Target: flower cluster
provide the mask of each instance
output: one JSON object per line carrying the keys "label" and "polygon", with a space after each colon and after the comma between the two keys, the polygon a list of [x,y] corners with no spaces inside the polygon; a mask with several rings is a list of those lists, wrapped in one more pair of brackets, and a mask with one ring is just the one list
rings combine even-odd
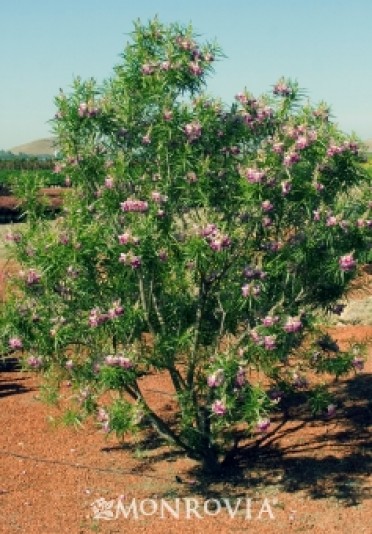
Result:
{"label": "flower cluster", "polygon": [[302,328],[303,326],[301,321],[299,318],[289,317],[283,327],[283,330],[287,333],[295,333],[299,332]]}
{"label": "flower cluster", "polygon": [[99,108],[93,104],[89,103],[82,102],[79,104],[78,111],[78,116],[81,118],[92,118],[97,116],[100,112]]}
{"label": "flower cluster", "polygon": [[226,415],[227,411],[227,409],[226,405],[224,401],[220,399],[218,399],[213,402],[211,407],[214,414],[218,416],[222,416]]}
{"label": "flower cluster", "polygon": [[225,377],[223,369],[217,369],[215,372],[208,376],[207,381],[209,387],[213,388],[221,386],[224,383]]}
{"label": "flower cluster", "polygon": [[102,313],[99,307],[93,308],[90,312],[88,322],[90,327],[97,327],[106,322],[115,319],[119,317],[124,314],[124,309],[120,302],[121,301],[115,301],[112,305],[107,312]]}
{"label": "flower cluster", "polygon": [[245,171],[245,176],[248,182],[252,184],[262,183],[266,175],[265,171],[255,168],[247,168]]}
{"label": "flower cluster", "polygon": [[353,254],[352,253],[340,257],[339,260],[339,264],[340,268],[342,271],[347,272],[351,271],[355,269],[357,263],[353,256]]}
{"label": "flower cluster", "polygon": [[219,252],[230,247],[231,245],[231,239],[226,235],[222,234],[215,224],[208,223],[205,227],[201,229],[200,234],[208,243],[211,249],[217,252]]}
{"label": "flower cluster", "polygon": [[132,267],[133,269],[137,269],[141,266],[142,262],[142,261],[141,257],[130,252],[128,253],[121,253],[119,257],[119,262]]}
{"label": "flower cluster", "polygon": [[131,359],[124,356],[120,354],[115,354],[117,355],[109,355],[104,358],[104,364],[110,367],[120,367],[124,369],[130,369],[134,367],[134,365]]}
{"label": "flower cluster", "polygon": [[202,132],[202,127],[199,121],[193,121],[193,122],[186,124],[184,128],[184,133],[186,134],[188,141],[192,142],[196,140],[201,136]]}
{"label": "flower cluster", "polygon": [[23,344],[22,340],[18,337],[11,337],[9,340],[9,347],[13,350],[23,349]]}
{"label": "flower cluster", "polygon": [[143,213],[147,211],[148,211],[148,202],[146,201],[135,199],[127,199],[127,200],[121,203],[120,206],[122,211],[127,212],[139,212]]}
{"label": "flower cluster", "polygon": [[327,156],[332,157],[336,155],[339,155],[346,151],[349,151],[354,153],[358,153],[358,148],[359,150],[358,144],[352,141],[344,141],[343,143],[339,144],[335,142],[331,142],[327,150]]}
{"label": "flower cluster", "polygon": [[97,421],[102,425],[102,429],[105,433],[109,433],[111,429],[110,426],[110,417],[108,413],[105,408],[99,406],[97,416]]}
{"label": "flower cluster", "polygon": [[43,361],[41,357],[31,356],[29,357],[28,357],[26,361],[27,365],[33,369],[39,369],[42,367],[43,363]]}
{"label": "flower cluster", "polygon": [[30,268],[27,272],[21,271],[20,272],[20,277],[23,278],[28,286],[32,286],[37,284],[40,282],[41,278],[40,272],[39,274],[36,269]]}
{"label": "flower cluster", "polygon": [[287,97],[291,95],[293,93],[293,89],[283,80],[281,78],[275,85],[273,89],[273,92],[275,95]]}

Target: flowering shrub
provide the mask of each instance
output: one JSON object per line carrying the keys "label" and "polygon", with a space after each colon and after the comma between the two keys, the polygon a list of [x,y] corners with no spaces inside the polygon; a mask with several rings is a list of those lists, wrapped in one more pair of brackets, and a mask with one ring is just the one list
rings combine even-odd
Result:
{"label": "flowering shrub", "polygon": [[[328,106],[303,104],[298,84],[282,78],[269,94],[257,98],[246,91],[238,93],[231,107],[201,92],[214,62],[221,55],[217,44],[197,44],[191,29],[172,25],[165,27],[155,20],[144,26],[138,23],[112,79],[100,87],[93,81],[76,80],[71,94],[60,93],[56,99],[57,110],[54,126],[62,156],[57,170],[71,186],[62,215],[51,225],[41,218],[12,240],[12,249],[23,270],[14,280],[2,318],[4,350],[23,349],[27,366],[38,369],[56,385],[67,381],[73,391],[77,417],[93,414],[103,430],[120,435],[149,426],[211,471],[219,469],[239,426],[247,437],[270,431],[270,413],[280,408],[283,397],[312,389],[312,372],[340,374],[362,368],[362,356],[354,351],[342,352],[333,341],[316,332],[317,311],[335,306],[362,263],[371,259],[371,205],[368,201],[368,179],[359,164],[360,152],[357,141],[344,135],[330,120]],[[159,414],[149,405],[143,387],[145,376],[168,373],[177,407],[174,414]],[[330,417],[334,406],[325,390],[317,388],[312,407]],[[265,379],[253,380],[257,369]]]}

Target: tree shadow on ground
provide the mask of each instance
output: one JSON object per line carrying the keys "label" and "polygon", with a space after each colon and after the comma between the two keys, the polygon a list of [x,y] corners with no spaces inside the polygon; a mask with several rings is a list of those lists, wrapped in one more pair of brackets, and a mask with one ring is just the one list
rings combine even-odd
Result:
{"label": "tree shadow on ground", "polygon": [[28,379],[25,377],[20,375],[20,370],[21,368],[17,359],[15,358],[8,358],[0,361],[0,399],[12,395],[14,395],[31,391],[31,388],[24,386],[24,382]]}
{"label": "tree shadow on ground", "polygon": [[[220,499],[232,493],[235,498],[251,496],[258,492],[281,492],[294,493],[300,491],[304,492],[313,499],[336,498],[348,506],[355,506],[370,496],[368,490],[368,476],[372,471],[372,446],[370,438],[370,430],[372,423],[372,374],[363,374],[337,383],[337,416],[329,420],[313,418],[298,397],[294,403],[286,405],[287,419],[277,415],[273,422],[274,430],[256,441],[246,439],[239,448],[234,459],[219,475],[207,476],[197,464],[180,474],[180,485],[177,493],[179,497],[200,495],[204,499],[213,498]],[[161,461],[172,462],[185,458],[185,453],[168,449],[156,435],[149,433],[144,441],[139,444],[141,450],[151,452],[150,456],[141,460],[141,464],[133,472],[153,471]]]}
{"label": "tree shadow on ground", "polygon": [[279,423],[275,430],[257,443],[241,447],[234,462],[222,475],[220,481],[202,475],[199,468],[194,469],[194,474],[198,477],[201,494],[213,495],[222,498],[225,484],[242,491],[244,495],[255,490],[269,488],[290,493],[304,491],[312,499],[319,499],[332,497],[342,501],[346,505],[353,506],[372,496],[368,484],[368,478],[372,471],[372,448],[371,437],[372,413],[372,374],[362,374],[338,383],[336,387],[338,408],[337,416],[329,420],[316,420],[308,415],[306,408],[300,405],[288,408],[290,420]]}

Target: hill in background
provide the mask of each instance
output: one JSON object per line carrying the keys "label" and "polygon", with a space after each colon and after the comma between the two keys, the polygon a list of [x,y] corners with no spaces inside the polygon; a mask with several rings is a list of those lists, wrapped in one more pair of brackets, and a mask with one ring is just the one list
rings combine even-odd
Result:
{"label": "hill in background", "polygon": [[10,151],[14,154],[24,154],[34,156],[43,156],[47,155],[50,156],[54,156],[57,148],[55,142],[56,144],[55,138],[44,138],[11,148]]}
{"label": "hill in background", "polygon": [[[34,156],[42,156],[46,155],[50,156],[54,156],[57,148],[56,145],[56,140],[53,138],[44,138],[12,148],[10,151],[14,154],[24,154]],[[369,153],[372,153],[372,139],[369,139],[363,142],[366,146]]]}

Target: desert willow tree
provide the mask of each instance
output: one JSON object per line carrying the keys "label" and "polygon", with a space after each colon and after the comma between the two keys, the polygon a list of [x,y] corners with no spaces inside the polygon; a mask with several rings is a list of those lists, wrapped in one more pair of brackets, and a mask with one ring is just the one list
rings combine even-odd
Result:
{"label": "desert willow tree", "polygon": [[[75,404],[66,417],[74,421],[93,413],[104,430],[121,435],[150,426],[209,471],[217,471],[235,451],[239,436],[249,438],[268,429],[270,412],[299,389],[309,392],[312,410],[322,413],[332,408],[331,398],[323,386],[312,393],[311,371],[341,374],[362,365],[361,356],[354,351],[342,352],[328,339],[318,340],[314,324],[315,311],[335,305],[363,261],[367,261],[371,239],[371,215],[366,190],[358,186],[368,180],[360,169],[358,144],[340,132],[330,120],[327,106],[304,104],[297,83],[281,79],[270,94],[256,98],[244,89],[229,107],[203,93],[206,78],[221,53],[216,44],[198,44],[190,26],[164,25],[155,19],[145,26],[138,22],[111,79],[100,86],[93,80],[76,80],[70,93],[59,92],[54,126],[61,157],[56,169],[70,187],[61,216],[51,226],[41,218],[23,231],[9,235],[14,255],[23,267],[14,280],[2,315],[3,343],[13,350],[23,348],[25,364],[41,371],[50,388],[69,382]],[[175,396],[173,412],[156,411],[145,392],[146,377],[167,375]],[[266,379],[253,381],[248,370],[259,370]],[[305,332],[309,332],[309,342],[301,345]]]}

